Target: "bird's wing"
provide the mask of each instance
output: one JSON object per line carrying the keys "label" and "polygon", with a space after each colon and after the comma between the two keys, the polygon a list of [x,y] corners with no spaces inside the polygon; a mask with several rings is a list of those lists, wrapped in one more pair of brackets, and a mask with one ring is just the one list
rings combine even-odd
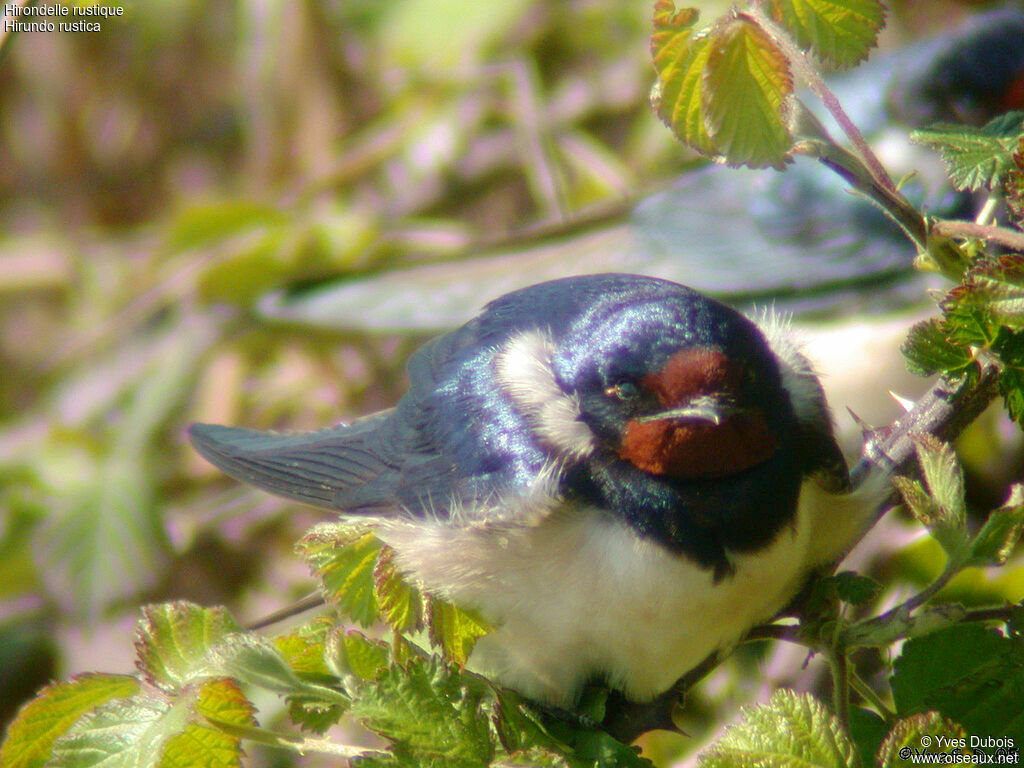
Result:
{"label": "bird's wing", "polygon": [[410,390],[396,408],[344,425],[313,432],[285,434],[199,423],[190,426],[189,437],[200,454],[230,476],[280,496],[316,506],[341,510],[351,513],[381,513],[401,509],[408,513],[446,516],[454,506],[469,507],[492,490],[491,478],[480,476],[476,468],[457,458],[424,418],[431,408],[430,399],[446,366],[469,339],[464,330],[436,338],[416,352],[408,363]]}

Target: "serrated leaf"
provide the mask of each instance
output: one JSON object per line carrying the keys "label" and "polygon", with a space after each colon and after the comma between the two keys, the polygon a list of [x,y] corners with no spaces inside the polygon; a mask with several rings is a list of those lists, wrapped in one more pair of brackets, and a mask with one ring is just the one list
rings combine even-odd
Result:
{"label": "serrated leaf", "polygon": [[297,695],[288,697],[287,703],[290,720],[304,730],[322,735],[330,728],[337,724],[346,711],[346,707],[336,704],[329,704],[320,699]]}
{"label": "serrated leaf", "polygon": [[184,730],[188,722],[188,706],[185,699],[172,703],[162,698],[138,695],[130,698],[111,701],[87,713],[62,737],[56,741],[48,768],[147,768],[157,766],[159,756],[168,739]]}
{"label": "serrated leaf", "polygon": [[708,132],[714,145],[730,165],[746,165],[753,168],[772,167],[781,169],[785,164],[793,141],[786,126],[793,85],[788,60],[761,28],[738,15],[731,15],[715,26],[711,34],[711,47],[703,77],[702,101],[707,119]]}
{"label": "serrated leaf", "polygon": [[23,707],[10,725],[0,750],[0,764],[8,768],[40,768],[48,761],[54,742],[65,733],[78,719],[91,710],[112,700],[131,697],[138,692],[141,683],[134,677],[119,675],[85,674],[64,682],[51,684],[40,691],[35,698]]}
{"label": "serrated leaf", "polygon": [[878,35],[885,23],[885,6],[878,0],[771,0],[769,7],[774,19],[788,29],[802,48],[809,49],[828,66],[835,68],[849,67],[867,57],[870,51],[877,43]]}
{"label": "serrated leaf", "polygon": [[327,675],[332,674],[324,660],[325,644],[328,632],[335,626],[329,617],[320,617],[290,633],[273,638],[274,645],[281,653],[290,667],[296,672],[318,675]]}
{"label": "serrated leaf", "polygon": [[993,315],[986,296],[981,292],[974,289],[970,284],[964,283],[950,290],[939,305],[945,316],[944,327],[947,337],[952,343],[965,346],[988,347],[993,343],[998,333],[999,327]]}
{"label": "serrated leaf", "polygon": [[241,630],[225,608],[207,608],[183,601],[170,603],[146,606],[142,609],[143,617],[137,624],[135,645],[137,653],[136,666],[149,681],[164,690],[171,692],[186,684],[194,675],[206,672],[205,658],[209,650],[230,634]]}
{"label": "serrated leaf", "polygon": [[923,525],[930,528],[938,524],[941,519],[941,513],[936,502],[930,497],[920,482],[915,479],[899,476],[893,477],[893,483],[899,492],[902,500],[909,512]]}
{"label": "serrated leaf", "polygon": [[332,633],[331,645],[338,657],[342,667],[363,680],[373,680],[378,678],[387,667],[389,663],[389,655],[388,648],[384,643],[376,642],[355,631],[343,631],[339,629]]}
{"label": "serrated leaf", "polygon": [[229,637],[209,652],[210,667],[213,671],[228,675],[243,682],[281,694],[305,693],[309,687],[296,676],[279,650],[267,639],[253,633],[237,633]]}
{"label": "serrated leaf", "polygon": [[743,710],[744,721],[728,728],[724,736],[698,757],[701,768],[732,768],[739,765],[759,765],[788,766],[811,765],[826,768],[855,768],[857,761],[855,749],[837,719],[830,714],[825,706],[812,696],[783,689],[775,692],[767,704]]}
{"label": "serrated leaf", "polygon": [[1012,253],[977,260],[965,274],[963,291],[969,294],[972,302],[979,304],[983,304],[992,317],[994,323],[998,325],[1006,325],[1016,330],[1024,328],[1024,255]]}
{"label": "serrated leaf", "polygon": [[873,579],[850,571],[844,571],[832,577],[838,598],[852,605],[861,605],[871,601],[882,591],[882,585]]}
{"label": "serrated leaf", "polygon": [[1024,743],[1024,711],[1019,705],[1024,699],[1024,638],[1006,636],[977,624],[960,623],[925,636],[908,640],[895,664],[891,682],[897,710],[903,716],[926,710],[934,710],[962,725],[972,735],[1012,738],[1017,745]]}
{"label": "serrated leaf", "polygon": [[981,566],[994,564],[1003,565],[1014,550],[1024,528],[1024,485],[1015,484],[1011,487],[1009,496],[1005,504],[991,513],[972,543],[970,557],[967,564]]}
{"label": "serrated leaf", "polygon": [[943,123],[915,131],[911,135],[911,141],[933,148],[940,153],[952,183],[957,189],[975,191],[983,187],[992,188],[1001,183],[1003,178],[1012,167],[1012,155],[1024,131],[1024,112],[1009,112],[994,119],[982,127]]}
{"label": "serrated leaf", "polygon": [[706,117],[703,101],[703,74],[711,49],[710,38],[706,36],[693,37],[692,33],[698,17],[697,9],[687,8],[677,11],[672,0],[657,0],[654,12],[654,32],[651,38],[651,51],[658,80],[652,96],[652,105],[659,116],[680,140],[703,154],[716,154],[715,149],[707,130]]}
{"label": "serrated leaf", "polygon": [[935,536],[951,556],[957,556],[966,544],[966,504],[963,471],[951,446],[930,434],[916,434],[911,436],[915,444],[918,459],[930,496],[937,505],[938,517],[930,528]]}
{"label": "serrated leaf", "polygon": [[961,375],[964,369],[973,362],[973,357],[967,347],[954,344],[947,339],[943,322],[936,318],[919,322],[912,327],[905,342],[900,348],[907,362],[908,369],[916,375],[929,376],[939,373],[954,379]]}
{"label": "serrated leaf", "polygon": [[364,627],[369,627],[378,619],[379,609],[375,595],[374,572],[382,544],[373,534],[361,526],[338,523],[325,523],[315,527],[298,542],[297,550],[321,580],[326,598],[335,603],[349,616]]}
{"label": "serrated leaf", "polygon": [[875,763],[880,768],[903,768],[912,762],[906,750],[911,750],[910,754],[916,755],[929,752],[938,753],[949,752],[951,748],[944,748],[936,741],[931,742],[935,745],[933,749],[922,748],[922,736],[939,737],[946,739],[957,739],[966,738],[967,734],[963,727],[935,712],[927,712],[898,721],[879,747]]}
{"label": "serrated leaf", "polygon": [[385,547],[377,560],[374,572],[374,591],[382,618],[398,633],[407,633],[421,629],[423,625],[423,597],[419,590],[404,579],[394,566],[394,551]]}
{"label": "serrated leaf", "polygon": [[1017,369],[1007,369],[1002,372],[998,383],[1000,393],[1003,398],[1005,406],[1011,418],[1018,424],[1024,426],[1024,371]]}
{"label": "serrated leaf", "polygon": [[[241,726],[255,725],[254,708],[234,680],[224,678],[208,680],[199,689],[193,705],[194,712],[205,720],[187,724],[181,733],[175,734],[168,739],[160,759],[159,768],[238,768],[241,764],[242,751],[239,738],[216,728],[216,723]],[[206,724],[205,719],[212,721],[214,725]]]}
{"label": "serrated leaf", "polygon": [[493,696],[492,689],[480,678],[458,670],[437,657],[412,661],[404,667],[392,666],[383,671],[378,679],[363,686],[360,696],[353,701],[351,714],[365,726],[393,743],[393,751],[399,757],[407,756],[417,764],[473,768],[489,764],[495,753],[488,720],[480,709],[485,696]]}
{"label": "serrated leaf", "polygon": [[851,707],[850,711],[849,724],[850,735],[855,745],[863,768],[869,768],[875,765],[875,757],[882,743],[889,731],[889,727],[883,719],[873,711],[860,707]]}
{"label": "serrated leaf", "polygon": [[449,659],[459,664],[465,664],[476,641],[490,631],[490,627],[476,614],[439,599],[429,599],[426,617],[429,637],[434,645],[441,648]]}

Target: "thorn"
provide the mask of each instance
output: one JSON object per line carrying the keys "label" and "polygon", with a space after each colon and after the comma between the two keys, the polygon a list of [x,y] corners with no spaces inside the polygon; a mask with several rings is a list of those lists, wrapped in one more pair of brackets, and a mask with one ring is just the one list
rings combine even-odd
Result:
{"label": "thorn", "polygon": [[861,429],[862,433],[866,435],[873,432],[874,428],[872,427],[860,417],[847,405],[847,410],[856,425]]}
{"label": "thorn", "polygon": [[905,412],[909,412],[914,407],[915,403],[914,401],[901,396],[890,390],[889,394]]}

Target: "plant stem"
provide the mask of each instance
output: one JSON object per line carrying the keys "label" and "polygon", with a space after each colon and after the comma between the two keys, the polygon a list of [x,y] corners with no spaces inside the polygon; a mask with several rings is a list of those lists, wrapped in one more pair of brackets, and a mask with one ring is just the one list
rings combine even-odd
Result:
{"label": "plant stem", "polygon": [[995,242],[1019,252],[1024,252],[1024,233],[997,226],[985,225],[967,221],[938,220],[932,223],[932,232],[949,237],[974,237]]}
{"label": "plant stem", "polygon": [[899,195],[889,175],[856,126],[843,109],[838,99],[808,60],[803,51],[793,42],[788,33],[777,25],[756,6],[752,6],[746,13],[767,33],[787,58],[796,72],[819,98],[851,142],[860,158],[867,168],[876,184],[894,197]]}
{"label": "plant stem", "polygon": [[846,648],[841,646],[829,649],[828,658],[832,679],[832,686],[833,710],[836,717],[848,733],[849,729],[849,699],[850,673]]}
{"label": "plant stem", "polygon": [[894,722],[897,718],[897,713],[885,703],[875,690],[857,674],[856,670],[851,669],[849,679],[851,687],[866,701],[871,704],[886,721],[890,723]]}

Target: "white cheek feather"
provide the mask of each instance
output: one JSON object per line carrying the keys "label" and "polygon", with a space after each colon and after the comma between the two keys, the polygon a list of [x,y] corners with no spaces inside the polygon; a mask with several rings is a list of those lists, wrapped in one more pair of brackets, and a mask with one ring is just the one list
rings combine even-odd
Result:
{"label": "white cheek feather", "polygon": [[562,458],[570,460],[581,459],[595,450],[595,437],[589,428],[580,419],[580,408],[577,398],[562,391],[555,379],[552,368],[552,359],[555,347],[550,335],[535,329],[512,338],[496,356],[496,379],[518,408],[529,421],[538,438]]}
{"label": "white cheek feather", "polygon": [[789,394],[798,421],[813,424],[831,430],[831,417],[822,388],[812,364],[802,352],[802,345],[792,330],[790,316],[777,314],[773,308],[768,308],[752,319],[762,332],[779,363],[783,387]]}

